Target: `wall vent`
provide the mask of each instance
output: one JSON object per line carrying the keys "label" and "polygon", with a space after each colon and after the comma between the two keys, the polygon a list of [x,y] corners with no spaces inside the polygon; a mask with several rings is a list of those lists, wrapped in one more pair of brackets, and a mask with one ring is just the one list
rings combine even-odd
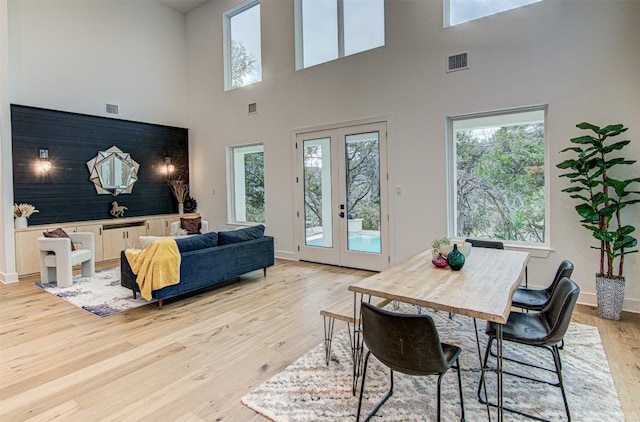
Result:
{"label": "wall vent", "polygon": [[106,113],[113,114],[119,114],[119,106],[114,104],[106,104]]}
{"label": "wall vent", "polygon": [[450,72],[459,70],[468,69],[468,53],[463,53],[457,54],[448,57],[447,72]]}
{"label": "wall vent", "polygon": [[248,114],[253,114],[257,113],[257,103],[250,103],[248,106]]}

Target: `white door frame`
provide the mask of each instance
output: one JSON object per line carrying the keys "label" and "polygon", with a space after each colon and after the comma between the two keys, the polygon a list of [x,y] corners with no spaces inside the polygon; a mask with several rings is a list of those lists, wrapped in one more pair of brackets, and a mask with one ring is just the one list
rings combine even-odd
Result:
{"label": "white door frame", "polygon": [[[312,261],[378,271],[388,268],[391,262],[390,227],[391,220],[389,216],[390,211],[389,174],[389,117],[382,117],[363,120],[339,123],[334,125],[325,125],[318,127],[297,129],[293,131],[293,145],[296,158],[296,183],[294,207],[296,241],[299,261],[301,257],[301,249],[305,247],[305,234],[303,202],[304,196],[304,178],[302,156],[302,145],[297,143],[299,138],[308,135],[316,139],[333,136],[338,144],[342,145],[346,134],[358,132],[358,127],[362,127],[363,132],[371,131],[377,124],[380,131],[380,209],[382,249],[380,254],[366,254],[346,250],[346,246],[329,248],[325,250],[320,250],[317,257],[315,251]],[[340,242],[339,233],[348,233],[347,219],[338,218],[338,210],[331,210],[333,217],[333,238]],[[334,170],[331,174],[332,185],[337,187],[342,182],[338,179],[345,176]],[[360,254],[362,259],[341,258],[341,254],[356,256]]]}

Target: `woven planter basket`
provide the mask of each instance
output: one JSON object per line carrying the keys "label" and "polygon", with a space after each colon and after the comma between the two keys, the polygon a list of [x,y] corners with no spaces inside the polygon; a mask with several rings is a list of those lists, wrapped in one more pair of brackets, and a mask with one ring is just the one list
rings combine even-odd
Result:
{"label": "woven planter basket", "polygon": [[624,290],[625,284],[624,280],[612,279],[596,275],[596,290],[599,316],[602,318],[612,320],[620,320],[624,297]]}

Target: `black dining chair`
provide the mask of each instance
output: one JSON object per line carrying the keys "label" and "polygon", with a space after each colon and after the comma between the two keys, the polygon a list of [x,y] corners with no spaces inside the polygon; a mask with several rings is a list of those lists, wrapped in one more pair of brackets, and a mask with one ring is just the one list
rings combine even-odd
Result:
{"label": "black dining chair", "polygon": [[549,286],[543,289],[535,289],[520,287],[515,291],[512,300],[512,306],[518,307],[526,310],[541,311],[550,300],[560,280],[565,277],[570,278],[574,269],[574,265],[569,260],[563,260],[560,264],[553,280]]}
{"label": "black dining chair", "polygon": [[[533,313],[511,312],[506,323],[502,328],[503,341],[516,343],[546,349],[550,351],[554,360],[555,370],[542,367],[526,362],[510,359],[510,361],[556,373],[558,379],[557,383],[551,382],[512,372],[503,371],[503,373],[532,381],[544,383],[560,388],[567,417],[570,422],[570,413],[562,378],[562,365],[558,346],[562,341],[569,326],[573,310],[577,301],[580,290],[576,283],[567,277],[563,277],[559,282],[550,300],[539,313]],[[487,361],[492,344],[496,338],[496,322],[487,322],[486,332],[489,337],[484,359],[478,391],[478,398],[484,404],[488,403],[481,395],[484,383],[484,373],[487,368]],[[539,415],[531,415],[515,409],[504,407],[505,410],[535,419],[543,420]],[[495,406],[494,402],[488,405]]]}
{"label": "black dining chair", "polygon": [[467,238],[469,239],[465,239],[465,242],[471,243],[473,247],[477,247],[493,249],[504,249],[504,245],[502,242],[498,241],[491,241],[487,240],[475,239]]}
{"label": "black dining chair", "polygon": [[459,347],[440,342],[436,326],[431,316],[423,314],[402,314],[388,311],[363,302],[361,312],[363,340],[368,349],[365,359],[359,400],[356,421],[360,419],[368,362],[372,353],[381,363],[390,368],[390,388],[388,393],[367,417],[366,422],[374,415],[393,393],[393,372],[397,371],[406,374],[416,376],[438,375],[437,386],[437,420],[440,421],[441,405],[441,381],[444,374],[452,367],[456,369],[458,374],[461,414],[461,421],[465,420],[461,377],[458,357],[461,351]]}

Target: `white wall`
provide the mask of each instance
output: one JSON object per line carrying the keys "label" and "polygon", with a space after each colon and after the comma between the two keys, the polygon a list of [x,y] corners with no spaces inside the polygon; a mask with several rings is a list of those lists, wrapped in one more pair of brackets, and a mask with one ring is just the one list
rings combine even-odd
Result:
{"label": "white wall", "polygon": [[186,80],[186,41],[184,15],[154,1],[13,1],[9,2],[10,70],[10,95],[12,103],[101,116],[114,117],[104,111],[106,103],[119,105],[120,113],[117,118],[185,127],[187,123]]}
{"label": "white wall", "polygon": [[8,4],[0,0],[0,173],[2,177],[0,184],[0,246],[0,282],[10,283],[18,281],[15,264],[15,256],[13,230],[13,207],[11,137],[9,92],[9,67],[8,63],[9,49],[8,24]]}
{"label": "white wall", "polygon": [[[429,246],[432,239],[445,235],[446,219],[445,152],[445,116],[536,104],[549,104],[547,129],[550,146],[551,207],[550,222],[552,251],[546,259],[533,258],[528,269],[532,284],[547,285],[561,260],[568,257],[575,265],[574,279],[582,286],[581,302],[594,303],[597,252],[587,247],[594,243],[589,233],[580,227],[571,200],[559,191],[567,185],[553,165],[564,158],[557,152],[569,145],[569,139],[580,134],[575,125],[585,120],[601,126],[621,122],[631,127],[626,135],[634,141],[626,155],[640,159],[640,61],[640,1],[545,1],[516,10],[443,30],[441,1],[387,1],[386,6],[386,46],[337,61],[294,72],[293,1],[262,1],[263,82],[228,92],[223,92],[222,39],[222,13],[240,2],[219,0],[205,5],[187,15],[188,89],[192,189],[200,210],[216,230],[226,228],[225,145],[262,141],[265,146],[266,209],[267,231],[277,237],[277,254],[284,257],[297,257],[294,180],[296,174],[292,135],[296,128],[391,115],[389,187],[402,186],[402,196],[391,196],[392,262],[398,262]],[[625,308],[640,311],[640,255],[628,255],[626,262],[627,286]],[[470,70],[445,74],[446,55],[469,51]],[[640,206],[626,218],[640,226]],[[247,115],[247,104],[257,102],[258,115]]]}
{"label": "white wall", "polygon": [[110,117],[105,112],[105,103],[119,104],[120,113],[116,118],[184,127],[188,125],[186,79],[187,73],[185,18],[183,14],[151,0],[127,1],[110,1],[0,0],[0,150],[2,182],[0,207],[2,211],[2,224],[0,228],[0,282],[16,281],[13,230],[13,204],[10,125],[9,103]]}

